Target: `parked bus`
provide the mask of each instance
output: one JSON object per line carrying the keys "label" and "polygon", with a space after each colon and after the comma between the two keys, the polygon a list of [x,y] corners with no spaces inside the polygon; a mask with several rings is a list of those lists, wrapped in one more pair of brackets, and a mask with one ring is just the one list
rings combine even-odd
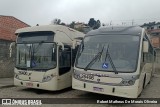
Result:
{"label": "parked bus", "polygon": [[84,36],[84,34],[80,32],[70,28],[64,26],[58,25],[49,25],[45,26],[38,26],[30,27],[19,29],[16,32],[17,37],[16,44],[16,62],[14,72],[15,73],[14,80],[14,85],[40,89],[49,90],[60,90],[71,86],[72,75],[74,62],[76,56],[77,48]]}
{"label": "parked bus", "polygon": [[85,35],[84,39],[81,43],[76,57],[72,81],[72,85],[73,89],[81,90],[90,92],[103,94],[123,97],[130,98],[137,98],[145,87],[150,81],[152,75],[154,71],[155,51],[152,46],[150,42],[149,37],[145,30],[143,28],[135,26],[112,26],[114,27],[99,28],[101,29],[94,30]]}

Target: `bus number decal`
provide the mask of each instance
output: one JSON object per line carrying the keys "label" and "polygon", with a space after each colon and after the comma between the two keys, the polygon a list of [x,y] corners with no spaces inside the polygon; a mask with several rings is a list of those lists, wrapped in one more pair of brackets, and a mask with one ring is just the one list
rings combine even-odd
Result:
{"label": "bus number decal", "polygon": [[86,79],[93,80],[94,79],[94,75],[92,74],[80,74],[79,78],[80,77],[82,79]]}

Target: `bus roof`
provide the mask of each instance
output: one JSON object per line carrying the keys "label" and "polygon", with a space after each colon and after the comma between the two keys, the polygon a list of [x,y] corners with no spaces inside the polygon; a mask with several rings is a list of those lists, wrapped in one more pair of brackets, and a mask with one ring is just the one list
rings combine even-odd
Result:
{"label": "bus roof", "polygon": [[16,34],[28,32],[32,32],[43,31],[51,31],[55,33],[58,31],[62,31],[66,33],[69,37],[73,39],[81,37],[84,37],[84,34],[81,32],[75,30],[71,28],[61,25],[41,25],[43,26],[39,26],[27,27],[16,30],[15,34],[16,32]]}
{"label": "bus roof", "polygon": [[107,34],[121,34],[136,35],[140,35],[142,33],[142,29],[144,29],[138,26],[110,26],[108,27],[103,27],[96,30],[93,30],[87,33],[88,36],[94,35]]}
{"label": "bus roof", "polygon": [[[18,33],[28,32],[41,31],[51,31],[55,32],[56,30],[63,29],[67,29],[68,27],[61,25],[43,25],[39,26],[36,26],[28,27],[17,29],[15,33],[17,34]],[[74,31],[76,30],[69,28]]]}

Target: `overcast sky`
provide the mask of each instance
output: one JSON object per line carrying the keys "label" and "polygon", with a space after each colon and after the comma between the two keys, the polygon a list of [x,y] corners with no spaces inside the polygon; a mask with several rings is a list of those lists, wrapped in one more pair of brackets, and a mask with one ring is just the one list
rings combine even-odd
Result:
{"label": "overcast sky", "polygon": [[122,22],[131,23],[133,19],[134,24],[139,24],[144,22],[155,21],[160,21],[160,0],[0,0],[0,15],[6,15],[13,16],[19,19],[32,26],[37,24],[44,25],[50,24],[52,19],[58,18],[62,20],[62,22],[69,23],[73,21],[79,22],[83,22],[88,23],[89,19],[92,18],[98,19],[103,23],[110,24],[108,23],[115,24],[122,24]]}

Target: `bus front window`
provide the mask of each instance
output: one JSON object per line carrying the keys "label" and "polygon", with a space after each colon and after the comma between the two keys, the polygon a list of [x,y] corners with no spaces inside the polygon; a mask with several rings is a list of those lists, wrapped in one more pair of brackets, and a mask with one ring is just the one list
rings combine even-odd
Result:
{"label": "bus front window", "polygon": [[[87,65],[89,65],[88,69],[106,71],[113,71],[116,69],[117,72],[134,72],[136,69],[137,62],[138,58],[139,44],[140,40],[139,36],[127,35],[98,35],[96,36],[88,36],[84,38],[84,40],[81,45],[77,55],[75,66],[79,68],[83,68],[85,69]],[[97,53],[101,52],[103,53],[97,58],[99,59],[93,60],[97,54]],[[106,54],[110,55],[110,58],[105,56],[107,55]],[[94,62],[92,64],[88,64],[92,62],[90,61]],[[104,48],[103,52],[102,51],[103,47]]]}
{"label": "bus front window", "polygon": [[16,67],[21,68],[40,69],[50,69],[56,67],[56,48],[54,43],[38,43],[24,44],[20,43],[22,44],[17,44],[17,54],[16,63]]}

